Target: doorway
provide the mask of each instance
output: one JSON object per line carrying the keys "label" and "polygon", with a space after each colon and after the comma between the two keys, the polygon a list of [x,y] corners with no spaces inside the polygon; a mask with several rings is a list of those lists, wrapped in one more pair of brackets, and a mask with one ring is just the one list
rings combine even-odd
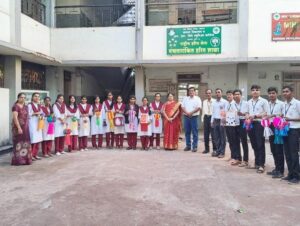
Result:
{"label": "doorway", "polygon": [[283,78],[283,85],[287,85],[291,86],[294,90],[294,97],[299,100],[300,98],[300,72],[285,72]]}

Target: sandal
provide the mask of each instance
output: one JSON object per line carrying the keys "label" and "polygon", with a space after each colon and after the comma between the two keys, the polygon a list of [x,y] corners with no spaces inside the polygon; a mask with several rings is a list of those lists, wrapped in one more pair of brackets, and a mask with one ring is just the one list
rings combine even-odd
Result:
{"label": "sandal", "polygon": [[237,166],[242,167],[247,167],[248,166],[248,162],[242,162]]}
{"label": "sandal", "polygon": [[257,173],[264,173],[264,168],[263,167],[259,167],[257,170]]}

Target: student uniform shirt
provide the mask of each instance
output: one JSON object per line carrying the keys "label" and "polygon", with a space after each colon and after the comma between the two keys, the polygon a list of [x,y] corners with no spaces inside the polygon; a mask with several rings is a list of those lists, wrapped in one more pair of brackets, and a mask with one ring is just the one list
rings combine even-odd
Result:
{"label": "student uniform shirt", "polygon": [[205,115],[210,116],[212,115],[212,105],[215,100],[215,99],[212,98],[210,101],[207,99],[206,98],[203,102],[202,109],[202,122],[203,120]]}
{"label": "student uniform shirt", "polygon": [[[269,115],[269,108],[268,101],[265,99],[261,97],[260,97],[256,100],[251,99],[248,101],[249,111],[249,115],[253,117],[256,115],[260,115],[264,113],[268,113],[266,114]],[[261,119],[254,119],[254,121],[261,121]]]}
{"label": "student uniform shirt", "polygon": [[[292,119],[299,119],[300,117],[300,102],[294,98],[289,102],[291,103],[287,103],[287,101],[284,102],[284,106],[282,110],[282,112],[283,116]],[[297,129],[295,128],[300,128],[300,122],[289,121],[290,125],[290,128]]]}
{"label": "student uniform shirt", "polygon": [[225,107],[226,117],[226,126],[239,126],[240,123],[238,113],[238,109],[236,104],[235,101],[233,101],[229,102],[231,103],[227,102]]}
{"label": "student uniform shirt", "polygon": [[[241,100],[239,103],[235,102],[235,105],[239,113],[240,112],[244,114],[249,113],[249,106],[247,101]],[[239,119],[245,119],[245,116],[239,116]]]}
{"label": "student uniform shirt", "polygon": [[[279,100],[277,98],[273,104],[270,100],[269,105],[269,112],[271,116],[273,115],[278,116],[282,115],[282,111],[284,106],[284,102],[283,102]],[[270,121],[273,122],[273,118],[271,118]]]}

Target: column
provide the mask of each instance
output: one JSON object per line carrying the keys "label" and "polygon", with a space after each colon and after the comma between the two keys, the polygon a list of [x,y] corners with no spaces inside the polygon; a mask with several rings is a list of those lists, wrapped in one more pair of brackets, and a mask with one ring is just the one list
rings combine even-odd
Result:
{"label": "column", "polygon": [[64,78],[63,69],[58,67],[56,67],[50,66],[46,68],[46,90],[49,91],[49,94],[52,100],[54,103],[58,94],[64,94]]}
{"label": "column", "polygon": [[140,104],[142,103],[142,99],[145,95],[145,84],[144,80],[145,80],[144,72],[144,68],[142,67],[136,67],[135,70],[135,95],[137,100],[137,104],[141,105]]}
{"label": "column", "polygon": [[238,83],[238,88],[242,90],[243,94],[243,99],[246,100],[248,99],[248,68],[248,64],[246,63],[241,63],[237,65],[237,69]]}

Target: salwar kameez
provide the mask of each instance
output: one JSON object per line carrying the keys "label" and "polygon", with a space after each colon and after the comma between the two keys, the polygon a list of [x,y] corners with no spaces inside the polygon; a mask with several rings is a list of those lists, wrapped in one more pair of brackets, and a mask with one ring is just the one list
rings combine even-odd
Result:
{"label": "salwar kameez", "polygon": [[162,132],[163,127],[162,116],[162,111],[163,103],[154,101],[150,105],[151,114],[152,122],[152,135],[150,138],[150,147],[153,147],[154,145],[154,138],[156,142],[155,143],[157,148],[161,147],[160,146],[160,139]]}
{"label": "salwar kameez", "polygon": [[54,130],[55,132],[54,123],[54,117],[53,110],[51,106],[42,106],[42,110],[44,115],[44,122],[43,135],[42,150],[43,156],[51,156],[52,142],[53,144],[54,136]]}
{"label": "salwar kameez", "polygon": [[109,148],[113,148],[114,144],[114,128],[115,130],[114,121],[113,102],[109,100],[105,100],[103,103],[102,109],[105,114],[105,119],[104,128],[106,135],[106,147]]}
{"label": "salwar kameez", "polygon": [[[93,148],[102,148],[103,138],[104,130],[103,125],[105,118],[105,114],[102,110],[102,105],[100,104],[94,104],[93,107],[92,112],[93,110],[93,115],[91,118],[91,126],[92,144]],[[98,137],[98,143],[97,140],[97,135]]]}
{"label": "salwar kameez", "polygon": [[66,113],[66,107],[65,103],[59,104],[61,103],[56,102],[53,106],[53,110],[55,118],[56,118],[55,125],[55,152],[56,154],[61,153],[64,151],[65,137],[66,121],[67,114]]}
{"label": "salwar kameez", "polygon": [[68,146],[68,151],[70,152],[74,151],[78,149],[77,140],[78,142],[78,122],[80,118],[78,107],[73,106],[75,105],[71,105],[67,107],[67,116],[66,125],[67,129],[70,129],[70,143]]}
{"label": "salwar kameez", "polygon": [[138,122],[138,117],[139,109],[138,105],[127,105],[125,109],[125,131],[127,135],[128,148],[126,149],[136,149],[137,143]]}
{"label": "salwar kameez", "polygon": [[139,117],[138,134],[139,138],[140,136],[142,147],[142,149],[146,150],[149,148],[149,144],[150,138],[152,134],[151,117],[151,112],[149,107],[147,106],[141,106],[139,109]]}
{"label": "salwar kameez", "polygon": [[81,102],[78,106],[80,117],[79,126],[79,146],[81,151],[86,150],[87,150],[88,144],[88,137],[90,134],[90,120],[89,116],[90,116],[93,114],[91,105],[87,104],[82,104]]}
{"label": "salwar kameez", "polygon": [[116,147],[119,148],[123,148],[124,137],[125,131],[125,119],[124,114],[126,105],[122,103],[116,103],[115,105],[114,103],[113,112],[115,113],[114,120],[114,127],[115,125],[114,131],[116,143]]}
{"label": "salwar kameez", "polygon": [[39,149],[39,147],[43,140],[43,128],[39,128],[39,123],[40,120],[44,121],[44,119],[42,115],[42,110],[40,105],[36,103],[31,103],[28,105],[29,121],[29,128],[30,136],[32,151],[32,157],[35,158],[37,157]]}

